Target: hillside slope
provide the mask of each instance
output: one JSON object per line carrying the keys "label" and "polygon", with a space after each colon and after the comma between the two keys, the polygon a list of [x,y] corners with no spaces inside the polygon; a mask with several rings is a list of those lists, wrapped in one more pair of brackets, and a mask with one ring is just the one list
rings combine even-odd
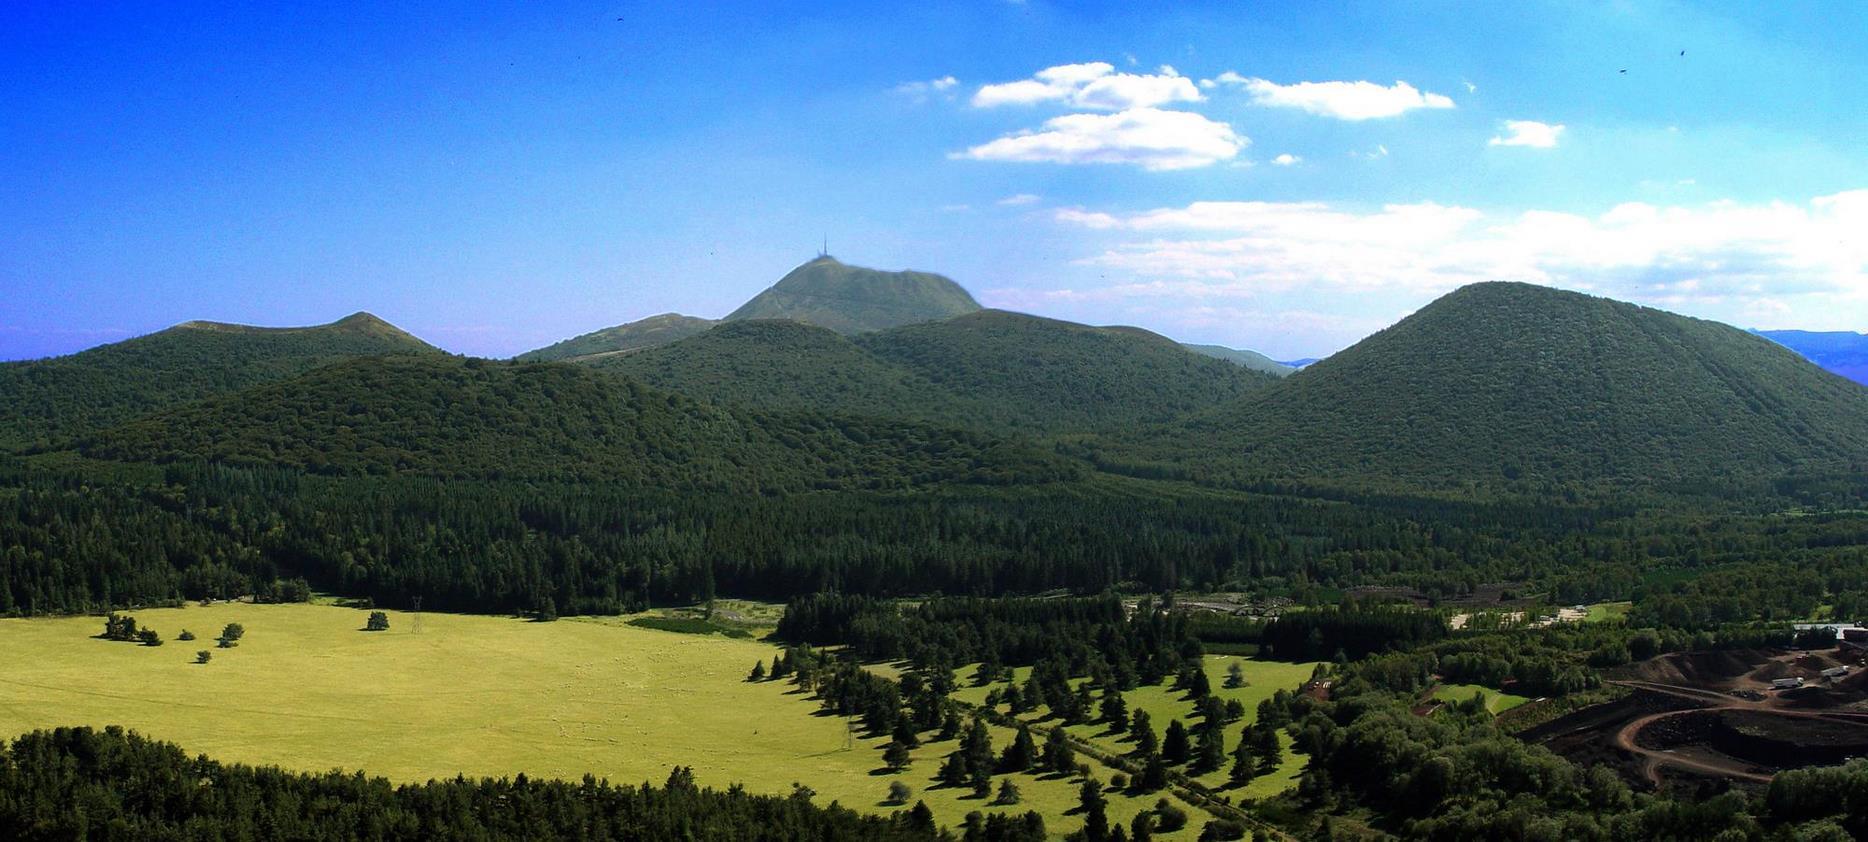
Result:
{"label": "hillside slope", "polygon": [[632,377],[657,388],[719,404],[766,410],[802,410],[888,418],[950,418],[954,396],[898,367],[878,359],[832,330],[793,321],[763,319],[722,323],[709,331],[673,344],[589,361],[592,366]]}
{"label": "hillside slope", "polygon": [[427,358],[364,358],[327,366],[297,378],[163,412],[95,435],[79,447],[87,457],[161,463],[201,461],[295,467],[328,474],[411,473],[443,477],[594,479],[649,488],[772,492],[830,488],[890,488],[944,482],[1037,482],[1072,475],[1076,469],[1050,456],[987,436],[904,423],[722,409],[579,366],[556,363],[503,363],[438,356]]}
{"label": "hillside slope", "polygon": [[1822,332],[1791,330],[1759,331],[1759,335],[1766,337],[1797,352],[1826,370],[1868,386],[1868,334],[1849,332]]}
{"label": "hillside slope", "polygon": [[200,321],[184,323],[156,333],[53,359],[0,364],[0,448],[45,445],[66,440],[160,409],[293,376],[337,360],[360,356],[439,353],[433,347],[368,313],[358,313],[328,325],[299,328],[264,328]]}
{"label": "hillside slope", "polygon": [[1293,366],[1278,362],[1258,352],[1215,345],[1181,343],[1182,347],[1194,353],[1228,361],[1244,367],[1281,377],[1287,376],[1297,369]]}
{"label": "hillside slope", "polygon": [[1781,346],[1731,327],[1601,298],[1524,284],[1482,283],[1456,290],[1393,326],[1264,390],[1150,441],[1132,440],[1132,452],[1151,452],[1188,465],[1213,464],[1240,475],[1494,483],[1520,480],[1663,482],[1684,479],[1756,479],[1798,470],[1835,470],[1868,462],[1868,390],[1822,371]]}
{"label": "hillside slope", "polygon": [[964,409],[999,425],[1048,433],[1105,430],[1142,423],[1161,422],[1229,401],[1276,382],[1272,376],[1191,352],[1166,338],[1136,328],[1091,326],[997,310],[986,310],[944,321],[908,326],[856,337],[854,343],[878,357],[975,404]]}
{"label": "hillside slope", "polygon": [[537,362],[561,360],[579,360],[635,351],[667,344],[704,332],[715,325],[717,321],[673,313],[666,313],[580,335],[515,357],[518,361]]}
{"label": "hillside slope", "polygon": [[976,300],[954,281],[939,275],[914,271],[891,272],[846,265],[827,255],[805,263],[725,317],[726,321],[761,319],[786,319],[824,327],[847,335],[910,324],[944,319],[981,309]]}

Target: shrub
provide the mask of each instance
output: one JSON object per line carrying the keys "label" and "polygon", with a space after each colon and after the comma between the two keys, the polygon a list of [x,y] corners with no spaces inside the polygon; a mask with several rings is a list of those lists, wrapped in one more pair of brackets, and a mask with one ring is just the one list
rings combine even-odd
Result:
{"label": "shrub", "polygon": [[912,793],[911,788],[902,781],[898,780],[890,783],[885,803],[893,805],[905,804]]}
{"label": "shrub", "polygon": [[212,657],[212,652],[209,650],[201,650],[196,653],[196,658],[195,663],[200,664],[208,664]]}
{"label": "shrub", "polygon": [[196,639],[196,637],[191,631],[184,629],[178,635],[177,639],[183,641],[192,641]]}
{"label": "shrub", "polygon": [[1157,821],[1155,827],[1157,831],[1164,833],[1170,833],[1181,829],[1186,826],[1188,819],[1187,813],[1163,798],[1158,801],[1154,808]]}
{"label": "shrub", "polygon": [[389,629],[389,620],[386,613],[381,611],[372,611],[367,618],[365,629],[367,631],[384,631]]}
{"label": "shrub", "polygon": [[163,642],[160,638],[157,632],[152,629],[144,628],[137,633],[137,640],[147,646],[160,646]]}

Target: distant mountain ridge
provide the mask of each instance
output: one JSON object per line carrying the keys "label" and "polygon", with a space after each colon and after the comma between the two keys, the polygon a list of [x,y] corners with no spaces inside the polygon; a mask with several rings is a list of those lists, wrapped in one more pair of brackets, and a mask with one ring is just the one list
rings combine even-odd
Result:
{"label": "distant mountain ridge", "polygon": [[1229,361],[1248,368],[1281,377],[1287,376],[1295,370],[1296,366],[1275,361],[1263,354],[1253,351],[1217,345],[1182,343],[1182,347],[1199,354]]}
{"label": "distant mountain ridge", "polygon": [[726,322],[753,319],[787,319],[824,327],[846,335],[944,319],[980,310],[980,306],[962,286],[943,276],[915,271],[890,272],[847,265],[826,254],[798,267],[724,318]]}
{"label": "distant mountain ridge", "polygon": [[172,406],[294,376],[335,361],[358,356],[440,354],[437,349],[369,313],[360,312],[328,324],[305,327],[259,327],[207,321],[189,321],[155,333],[61,357],[25,362],[0,363],[0,448],[48,445]]}
{"label": "distant mountain ridge", "polygon": [[1868,334],[1851,332],[1824,332],[1793,330],[1753,331],[1795,351],[1828,371],[1868,386]]}
{"label": "distant mountain ridge", "polygon": [[515,359],[522,361],[585,360],[610,354],[624,353],[666,344],[700,333],[716,325],[718,321],[673,313],[665,313],[637,321],[584,334],[529,352],[518,355]]}
{"label": "distant mountain ridge", "polygon": [[1690,479],[1754,479],[1801,471],[1851,471],[1868,466],[1868,390],[1825,373],[1782,346],[1731,327],[1602,298],[1526,284],[1482,283],[1456,290],[1400,322],[1278,383],[1152,437],[1130,436],[1128,450],[1236,477],[1306,477],[1444,485],[1608,481],[1640,484]]}

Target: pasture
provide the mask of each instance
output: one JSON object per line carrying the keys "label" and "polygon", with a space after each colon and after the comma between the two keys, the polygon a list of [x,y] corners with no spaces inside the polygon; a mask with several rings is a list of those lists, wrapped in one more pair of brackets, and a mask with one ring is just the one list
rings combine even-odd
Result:
{"label": "pasture", "polygon": [[[902,774],[881,773],[882,740],[850,735],[843,719],[817,715],[817,705],[785,682],[748,683],[745,678],[755,660],[769,663],[779,649],[756,640],[663,631],[629,625],[629,618],[570,618],[544,624],[491,616],[421,614],[419,634],[412,614],[390,611],[388,631],[362,632],[367,612],[325,605],[224,604],[127,612],[166,641],[159,648],[99,639],[103,618],[0,619],[0,736],[62,725],[122,725],[219,760],[311,771],[358,770],[400,781],[523,774],[576,779],[587,773],[616,782],[661,782],[675,764],[691,766],[702,784],[783,794],[800,782],[817,792],[816,799],[880,813],[901,808],[881,803],[891,780],[903,780],[945,825],[958,825],[968,811],[1039,811],[1055,835],[1076,829],[1077,780],[1012,775],[1024,798],[1017,807],[991,807],[964,790],[932,788],[932,777],[954,742],[924,742]],[[1108,815],[1123,824],[1157,799],[1109,792]],[[236,648],[216,649],[213,639],[227,623],[242,623],[247,633]],[[1198,835],[1202,814],[1183,805],[1195,819],[1173,839]],[[1012,732],[994,729],[995,749],[1009,744]],[[199,637],[190,643],[174,639],[185,627]],[[194,664],[198,649],[212,652],[210,663]]]}

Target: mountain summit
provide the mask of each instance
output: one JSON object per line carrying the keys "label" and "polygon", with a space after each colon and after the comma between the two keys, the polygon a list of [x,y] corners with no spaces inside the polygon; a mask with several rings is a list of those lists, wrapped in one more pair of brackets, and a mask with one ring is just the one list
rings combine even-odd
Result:
{"label": "mountain summit", "polygon": [[981,310],[980,306],[964,288],[945,276],[915,271],[889,272],[844,264],[826,254],[800,266],[726,317],[727,321],[758,319],[786,319],[820,326],[848,335],[923,322],[936,321]]}
{"label": "mountain summit", "polygon": [[1868,390],[1822,370],[1774,342],[1725,325],[1603,298],[1532,285],[1493,282],[1456,289],[1393,326],[1266,389],[1205,414],[1152,448],[1189,464],[1226,464],[1243,476],[1321,476],[1479,484],[1523,480],[1660,482],[1775,477],[1802,471],[1850,470],[1868,459]]}

